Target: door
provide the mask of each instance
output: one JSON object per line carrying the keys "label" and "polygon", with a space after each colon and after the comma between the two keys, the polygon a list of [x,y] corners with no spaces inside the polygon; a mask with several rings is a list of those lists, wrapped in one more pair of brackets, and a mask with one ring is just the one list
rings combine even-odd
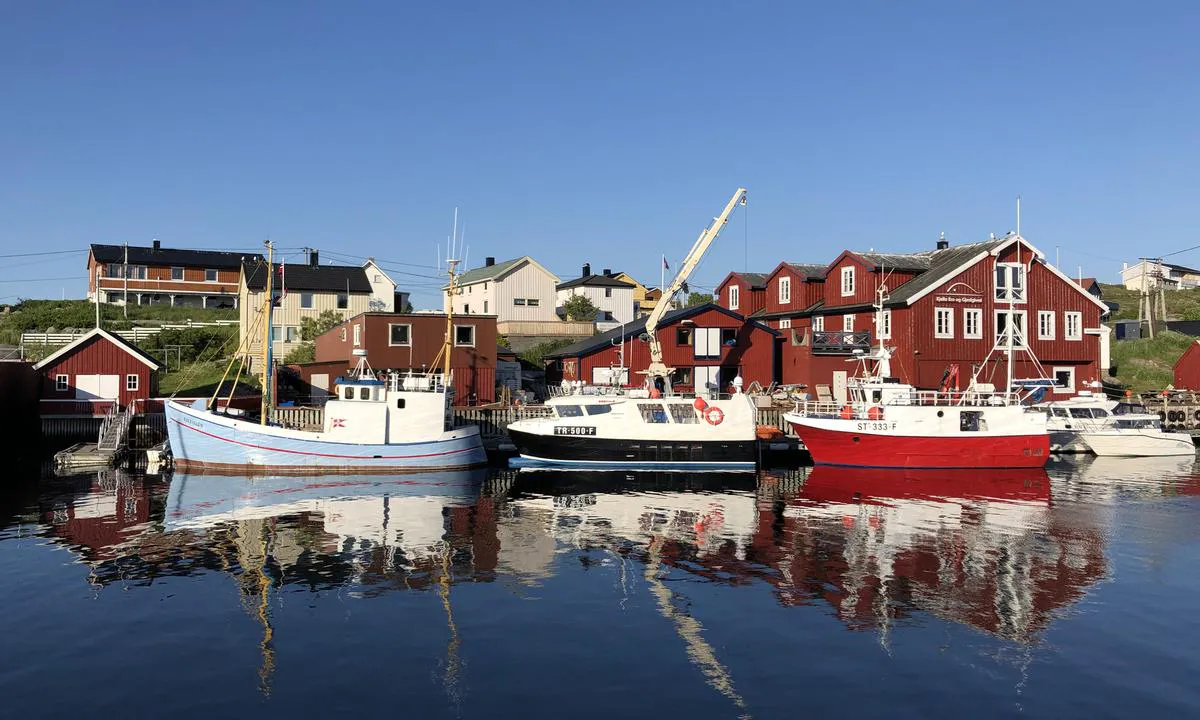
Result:
{"label": "door", "polygon": [[118,399],[120,390],[120,375],[76,375],[76,399]]}
{"label": "door", "polygon": [[328,385],[329,387],[329,374],[313,374],[311,377],[311,400],[314,405],[323,405],[327,399],[329,394]]}
{"label": "door", "polygon": [[843,403],[847,402],[848,393],[847,392],[847,385],[848,371],[833,371],[832,376],[833,383],[832,392],[834,399],[839,403]]}
{"label": "door", "polygon": [[709,385],[719,388],[719,367],[712,367],[698,366],[694,368],[694,379],[695,391],[697,395],[702,395],[715,391]]}

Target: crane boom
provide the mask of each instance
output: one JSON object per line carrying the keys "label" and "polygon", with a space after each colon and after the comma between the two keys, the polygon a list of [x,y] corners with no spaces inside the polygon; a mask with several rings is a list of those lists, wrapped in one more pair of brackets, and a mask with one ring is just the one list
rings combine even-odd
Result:
{"label": "crane boom", "polygon": [[661,377],[666,381],[673,369],[667,368],[663,362],[662,350],[656,334],[659,324],[666,311],[670,299],[679,292],[706,252],[718,235],[737,205],[746,203],[746,188],[738,188],[721,213],[700,234],[668,287],[663,289],[661,297],[646,321],[645,330],[648,336],[650,360],[646,373],[649,378]]}

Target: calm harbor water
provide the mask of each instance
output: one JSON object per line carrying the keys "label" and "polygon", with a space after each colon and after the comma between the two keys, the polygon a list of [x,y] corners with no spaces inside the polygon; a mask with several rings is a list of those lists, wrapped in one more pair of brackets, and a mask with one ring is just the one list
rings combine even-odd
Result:
{"label": "calm harbor water", "polygon": [[818,468],[755,476],[575,475],[497,471],[388,478],[255,479],[177,475],[168,480],[115,474],[51,480],[9,480],[0,497],[1,716],[297,717],[332,711],[362,716],[383,711],[408,717],[854,717],[1200,717],[1200,469],[1190,460],[1085,458],[1034,472],[905,473]]}

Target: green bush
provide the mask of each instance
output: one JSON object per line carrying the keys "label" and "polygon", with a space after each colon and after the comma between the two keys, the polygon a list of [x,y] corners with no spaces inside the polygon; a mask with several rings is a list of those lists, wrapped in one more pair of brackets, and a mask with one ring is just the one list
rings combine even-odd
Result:
{"label": "green bush", "polygon": [[185,363],[200,360],[214,360],[229,357],[237,348],[238,328],[234,326],[216,327],[205,327],[173,328],[164,329],[156,335],[141,341],[140,345],[149,353],[160,358],[166,357],[165,353],[170,352],[169,360],[175,361],[175,350],[166,351],[167,347],[179,347],[178,359]]}

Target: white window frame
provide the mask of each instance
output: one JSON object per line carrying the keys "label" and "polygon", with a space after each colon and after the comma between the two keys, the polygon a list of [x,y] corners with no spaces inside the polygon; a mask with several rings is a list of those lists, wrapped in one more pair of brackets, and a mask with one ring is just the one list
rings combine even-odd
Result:
{"label": "white window frame", "polygon": [[1083,336],[1082,319],[1082,312],[1074,311],[1064,312],[1064,339],[1070,341],[1082,341]]}
{"label": "white window frame", "polygon": [[526,306],[526,298],[513,298],[513,305],[522,307]]}
{"label": "white window frame", "polygon": [[[1075,392],[1076,380],[1075,366],[1056,366],[1052,368],[1052,377],[1055,382],[1052,392],[1058,394],[1072,394]],[[1060,372],[1070,372],[1070,384],[1066,387],[1059,387],[1057,384],[1057,374]]]}
{"label": "white window frame", "polygon": [[1056,332],[1055,322],[1056,318],[1056,314],[1054,311],[1038,310],[1038,340],[1047,340],[1051,341],[1055,340]]}
{"label": "white window frame", "polygon": [[[979,308],[964,308],[963,313],[963,317],[964,339],[982,339],[983,335],[982,328],[983,309]],[[969,319],[973,316],[974,320],[974,331],[971,330],[971,323]]]}
{"label": "white window frame", "polygon": [[540,306],[540,300],[537,298],[526,298],[526,305],[529,307],[536,307]]}
{"label": "white window frame", "polygon": [[361,346],[361,324],[353,324],[353,345],[357,346]]}
{"label": "white window frame", "polygon": [[69,390],[70,380],[70,376],[66,374],[56,374],[55,379],[55,388],[56,392],[65,392]]}
{"label": "white window frame", "polygon": [[139,390],[140,377],[136,374],[126,374],[125,389],[128,392],[135,392]]}
{"label": "white window frame", "polygon": [[[1027,313],[1025,310],[1012,310],[1012,315],[1021,317],[1022,332],[1020,338],[1014,336],[1013,348],[1027,348],[1029,332]],[[1006,315],[1010,312],[1007,308],[1003,309],[996,308],[994,312],[993,336],[997,344],[1007,344],[1007,339],[999,336],[999,317]]]}
{"label": "white window frame", "polygon": [[299,326],[287,325],[289,326],[285,326],[284,335],[284,341],[289,343],[300,342],[302,338]]}
{"label": "white window frame", "polygon": [[854,332],[855,314],[847,314],[842,316],[843,332]]}
{"label": "white window frame", "polygon": [[[409,323],[391,323],[389,326],[389,346],[394,346],[410,347],[412,343],[411,324]],[[408,339],[406,342],[398,343],[393,340],[393,329],[397,327],[406,327],[407,329],[406,334]]]}
{"label": "white window frame", "polygon": [[855,268],[851,266],[841,268],[841,295],[844,297],[853,295],[855,291]]}
{"label": "white window frame", "polygon": [[[172,281],[184,281],[186,276],[185,273],[185,268],[176,266],[170,268],[170,277]],[[178,277],[176,277],[176,273],[178,270]]]}
{"label": "white window frame", "polygon": [[[954,313],[953,308],[939,307],[934,307],[934,338],[939,339],[954,339]],[[939,329],[940,321],[941,316],[946,318],[946,329],[943,331]]]}
{"label": "white window frame", "polygon": [[[205,282],[219,282],[219,277],[218,270],[209,268],[205,270]],[[211,279],[208,277],[211,273]]]}
{"label": "white window frame", "polygon": [[791,277],[787,276],[784,276],[779,279],[778,296],[778,300],[780,304],[791,304]]}
{"label": "white window frame", "polygon": [[879,316],[880,323],[876,330],[877,338],[882,340],[891,339],[891,328],[892,310],[883,310]]}
{"label": "white window frame", "polygon": [[692,335],[693,355],[695,359],[719,358],[722,352],[721,337],[721,328],[708,328],[698,327],[693,329]]}
{"label": "white window frame", "polygon": [[[476,329],[474,325],[454,325],[453,329],[454,335],[453,337],[454,341],[453,345],[460,347],[474,347],[476,342]],[[458,342],[458,332],[460,328],[466,328],[470,329],[471,338],[469,342]]]}
{"label": "white window frame", "polygon": [[792,326],[792,322],[790,318],[779,319],[779,329],[790,329]]}
{"label": "white window frame", "polygon": [[812,317],[811,324],[813,331],[820,332],[824,332],[824,324],[825,316],[816,315]]}
{"label": "white window frame", "polygon": [[995,281],[996,272],[1002,269],[1006,269],[1005,276],[1006,285],[995,283],[994,296],[996,301],[1008,302],[1010,298],[1010,293],[1013,287],[1014,270],[1019,271],[1015,274],[1021,278],[1019,292],[1012,296],[1013,303],[1024,304],[1027,293],[1028,275],[1024,263],[1007,263],[996,263],[993,275]]}
{"label": "white window frame", "polygon": [[739,309],[740,293],[740,287],[737,285],[732,285],[728,288],[729,298],[729,309],[734,310]]}

